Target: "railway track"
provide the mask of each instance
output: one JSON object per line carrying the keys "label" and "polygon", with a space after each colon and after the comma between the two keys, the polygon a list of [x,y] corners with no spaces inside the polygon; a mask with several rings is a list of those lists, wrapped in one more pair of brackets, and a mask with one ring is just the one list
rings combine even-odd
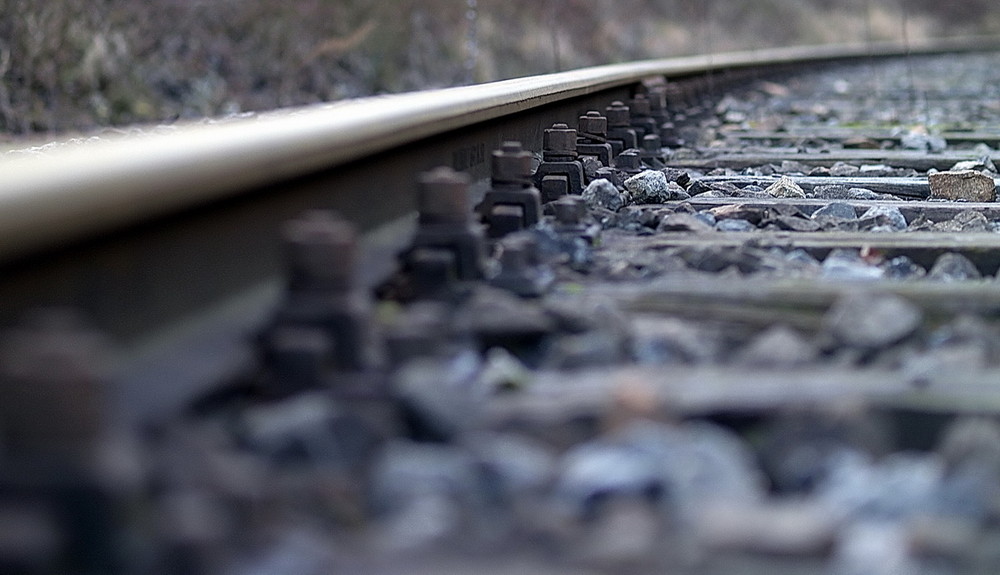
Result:
{"label": "railway track", "polygon": [[997,44],[981,40],[902,46],[823,47],[647,62],[410,95],[391,96],[10,154],[0,164],[0,243],[4,336],[0,342],[0,486],[1,564],[22,572],[379,572],[958,573],[994,573],[1000,473],[997,324],[1000,212],[996,199],[1000,104],[994,67]]}

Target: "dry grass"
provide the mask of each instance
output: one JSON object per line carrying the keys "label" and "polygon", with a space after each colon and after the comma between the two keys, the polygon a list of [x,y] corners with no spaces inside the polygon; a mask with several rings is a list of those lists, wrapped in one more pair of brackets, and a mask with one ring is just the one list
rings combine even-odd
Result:
{"label": "dry grass", "polygon": [[477,0],[471,13],[469,0],[297,0],[285,3],[262,0],[0,0],[0,109],[0,134],[17,135],[91,129],[95,127],[168,121],[303,104],[368,94],[483,81],[639,58],[773,46],[781,44],[893,38],[902,37],[904,6],[909,37],[997,31],[1000,24],[984,0],[943,3],[926,0],[899,0],[888,5],[867,0],[769,0],[716,2],[689,0]]}

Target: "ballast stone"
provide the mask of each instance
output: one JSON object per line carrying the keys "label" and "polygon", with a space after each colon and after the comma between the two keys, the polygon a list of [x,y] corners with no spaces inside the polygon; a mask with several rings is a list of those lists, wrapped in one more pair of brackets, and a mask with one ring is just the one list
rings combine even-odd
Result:
{"label": "ballast stone", "polygon": [[594,209],[599,207],[614,211],[619,210],[625,203],[621,193],[618,190],[609,180],[601,178],[593,181],[585,188],[582,195],[589,208]]}
{"label": "ballast stone", "polygon": [[945,171],[930,174],[928,178],[931,192],[931,198],[953,200],[962,200],[980,202],[996,202],[996,185],[993,178],[973,170],[965,170],[963,171]]}
{"label": "ballast stone", "polygon": [[823,318],[824,331],[836,341],[845,346],[862,349],[879,349],[887,347],[904,339],[914,333],[921,325],[923,318],[922,310],[907,300],[895,295],[857,292],[843,297],[835,303]]}
{"label": "ballast stone", "polygon": [[663,203],[673,198],[674,192],[669,185],[666,175],[659,171],[647,170],[627,179],[624,183],[626,190],[631,193],[633,200],[635,204],[648,204]]}
{"label": "ballast stone", "polygon": [[955,252],[946,252],[939,256],[929,273],[928,277],[933,280],[945,282],[949,282],[973,280],[977,280],[982,278],[981,273],[973,262],[963,255]]}
{"label": "ballast stone", "polygon": [[767,188],[765,192],[771,196],[789,198],[805,198],[806,194],[799,185],[798,185],[790,178],[783,176],[776,182]]}
{"label": "ballast stone", "polygon": [[892,230],[897,231],[905,230],[908,224],[904,216],[899,209],[893,206],[873,206],[866,211],[860,218],[862,224],[868,226],[886,226]]}

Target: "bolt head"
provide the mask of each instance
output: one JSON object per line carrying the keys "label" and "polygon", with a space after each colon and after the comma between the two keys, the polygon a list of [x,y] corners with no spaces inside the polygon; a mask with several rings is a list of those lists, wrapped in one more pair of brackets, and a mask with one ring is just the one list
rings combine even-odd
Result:
{"label": "bolt head", "polygon": [[630,108],[621,101],[615,101],[605,109],[605,113],[609,127],[626,127],[630,125]]}
{"label": "bolt head", "polygon": [[543,151],[564,155],[572,155],[576,153],[577,130],[568,127],[566,124],[556,124],[550,129],[545,129],[543,137]]}
{"label": "bolt head", "polygon": [[342,219],[333,212],[322,210],[313,210],[290,222],[284,227],[284,237],[291,284],[292,288],[321,289],[345,289],[351,286],[356,261],[357,249],[357,232],[352,224]]}
{"label": "bolt head", "polygon": [[656,134],[648,134],[643,138],[642,145],[642,150],[651,153],[660,153],[662,146],[662,142],[660,136]]}
{"label": "bolt head", "polygon": [[578,131],[582,134],[589,134],[606,137],[608,129],[608,119],[596,111],[590,111],[585,115],[579,117],[578,124]]}
{"label": "bolt head", "polygon": [[447,167],[440,167],[422,174],[418,177],[418,209],[420,216],[420,222],[425,224],[464,223],[470,219],[471,215],[468,194],[470,179],[467,174],[455,171]]}
{"label": "bolt head", "polygon": [[648,97],[644,94],[637,94],[631,101],[629,105],[630,112],[633,116],[640,117],[650,116],[651,112],[651,103]]}
{"label": "bolt head", "polygon": [[641,169],[641,159],[638,150],[630,149],[624,151],[615,158],[615,163],[618,168],[625,171],[636,171]]}
{"label": "bolt head", "polygon": [[524,150],[519,142],[505,142],[500,149],[493,152],[492,159],[492,181],[499,183],[522,183],[530,181],[533,170],[533,161],[532,154],[528,151]]}
{"label": "bolt head", "polygon": [[551,205],[557,222],[564,225],[574,225],[580,223],[579,210],[575,202],[564,197],[551,203]]}
{"label": "bolt head", "polygon": [[517,242],[503,243],[498,259],[502,269],[505,272],[513,272],[523,270],[529,266],[529,253],[525,246]]}
{"label": "bolt head", "polygon": [[654,90],[647,94],[647,98],[650,104],[650,114],[661,114],[666,112],[667,105],[666,98],[666,92],[665,88]]}

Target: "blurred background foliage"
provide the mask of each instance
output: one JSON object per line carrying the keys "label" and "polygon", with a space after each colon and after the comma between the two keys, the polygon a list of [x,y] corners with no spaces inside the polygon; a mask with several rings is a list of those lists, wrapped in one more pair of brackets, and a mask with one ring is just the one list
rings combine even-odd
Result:
{"label": "blurred background foliage", "polygon": [[987,0],[898,0],[887,2],[855,0],[289,0],[0,0],[0,133],[7,137],[222,115],[375,94],[487,81],[628,60],[799,44],[994,33],[1000,30],[1000,17]]}

